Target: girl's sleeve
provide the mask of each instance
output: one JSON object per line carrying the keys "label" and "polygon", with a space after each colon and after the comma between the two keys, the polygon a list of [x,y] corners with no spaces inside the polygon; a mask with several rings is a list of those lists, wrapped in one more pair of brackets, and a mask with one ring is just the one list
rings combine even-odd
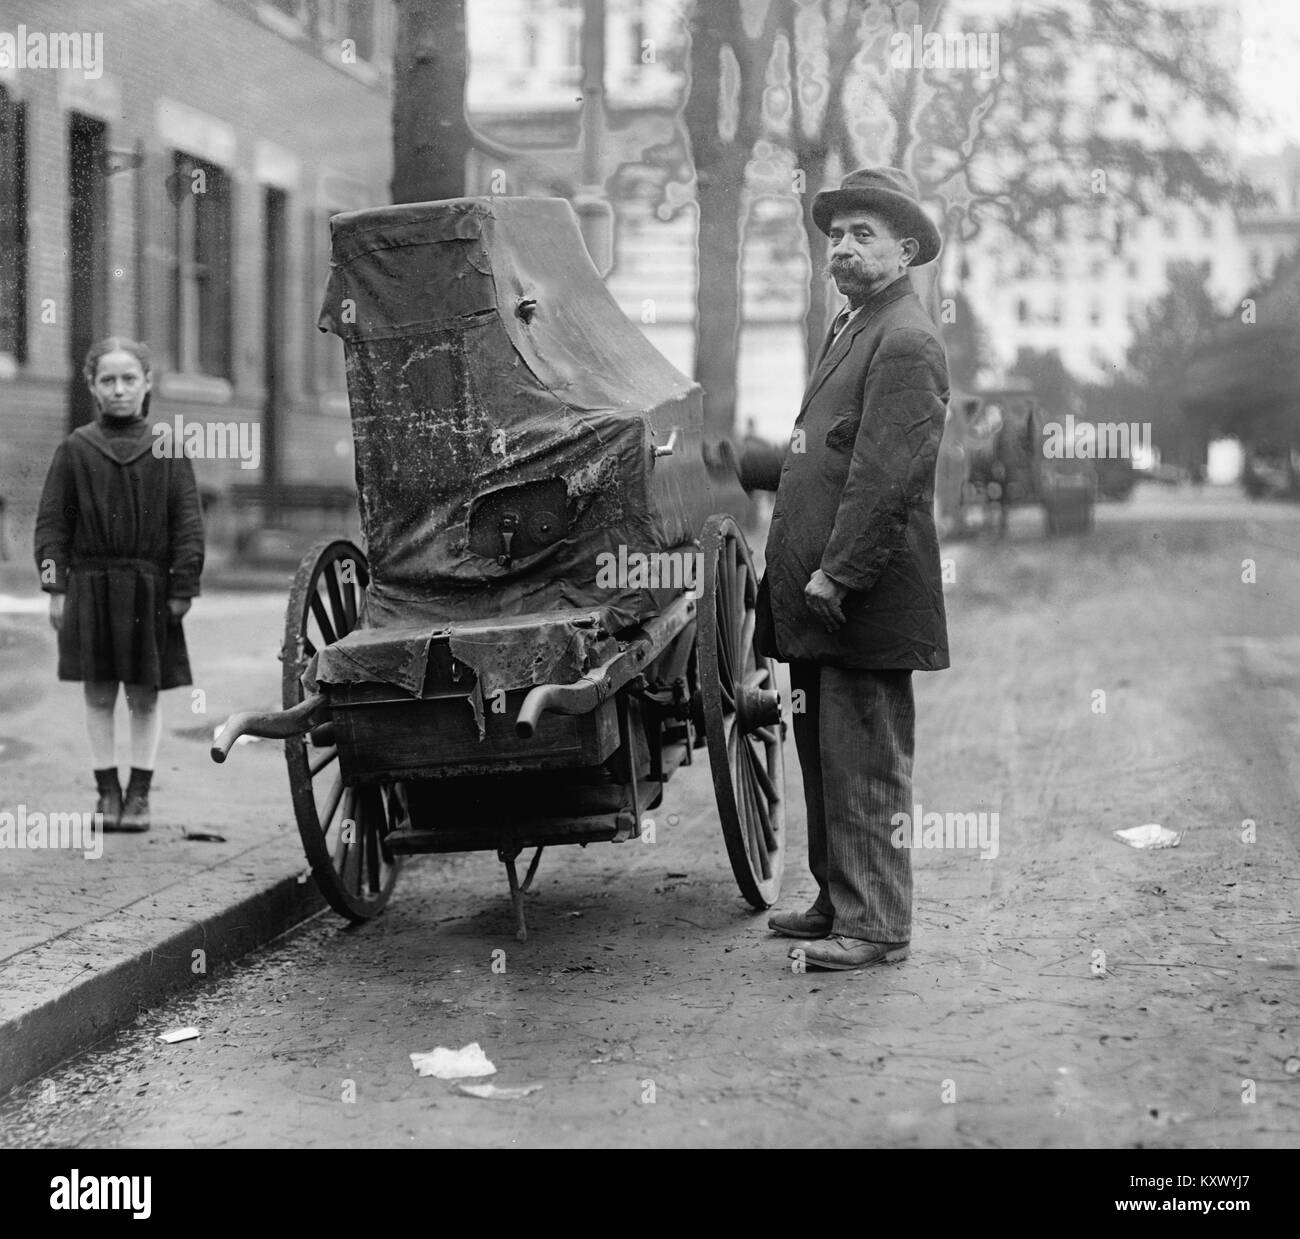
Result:
{"label": "girl's sleeve", "polygon": [[204,535],[201,505],[191,462],[183,456],[173,460],[171,469],[168,502],[170,569],[169,597],[188,598],[197,596],[200,592],[199,582],[204,560]]}
{"label": "girl's sleeve", "polygon": [[67,591],[71,544],[76,522],[76,496],[66,444],[59,444],[47,474],[39,505],[34,538],[35,560],[43,591],[53,594]]}

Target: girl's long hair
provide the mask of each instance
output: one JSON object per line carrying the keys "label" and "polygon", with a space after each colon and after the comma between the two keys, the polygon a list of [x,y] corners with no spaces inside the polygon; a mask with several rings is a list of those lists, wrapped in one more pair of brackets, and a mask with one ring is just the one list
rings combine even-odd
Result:
{"label": "girl's long hair", "polygon": [[[118,351],[123,351],[133,356],[139,363],[146,379],[152,374],[151,355],[146,344],[129,338],[112,336],[100,340],[93,344],[88,351],[83,366],[83,375],[87,383],[93,388],[100,359],[107,354]],[[141,413],[142,418],[148,418],[149,412],[151,393],[147,391],[142,402]]]}

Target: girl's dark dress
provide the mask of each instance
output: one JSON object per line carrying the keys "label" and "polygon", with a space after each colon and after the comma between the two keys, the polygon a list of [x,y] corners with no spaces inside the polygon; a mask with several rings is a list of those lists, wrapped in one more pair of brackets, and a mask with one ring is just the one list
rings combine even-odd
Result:
{"label": "girl's dark dress", "polygon": [[36,561],[47,593],[68,593],[59,638],[58,676],[62,680],[118,681],[164,689],[193,683],[181,621],[170,616],[167,599],[197,597],[204,556],[202,514],[192,467],[187,458],[155,457],[149,420],[141,418],[122,424],[106,418],[76,430],[58,447],[47,477],[39,509],[35,538]]}

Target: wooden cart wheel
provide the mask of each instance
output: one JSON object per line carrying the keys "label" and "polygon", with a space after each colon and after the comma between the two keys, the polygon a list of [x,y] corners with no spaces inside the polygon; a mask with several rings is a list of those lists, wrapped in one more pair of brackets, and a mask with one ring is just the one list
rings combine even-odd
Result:
{"label": "wooden cart wheel", "polygon": [[707,519],[701,539],[704,565],[703,592],[698,611],[697,656],[704,726],[720,819],[730,862],[742,895],[756,909],[768,908],[778,899],[785,853],[785,799],[783,753],[783,728],[774,664],[755,650],[757,580],[745,538],[732,516],[715,514]]}
{"label": "wooden cart wheel", "polygon": [[[297,825],[314,878],[328,903],[340,914],[358,923],[376,916],[386,905],[397,877],[400,859],[390,851],[386,840],[399,815],[398,788],[390,783],[343,787],[336,746],[314,744],[309,734],[285,739],[285,752]],[[292,708],[304,698],[300,677],[316,651],[340,639],[355,627],[369,574],[365,554],[348,540],[326,540],[306,553],[290,588],[282,650],[283,671],[282,696],[284,709]]]}

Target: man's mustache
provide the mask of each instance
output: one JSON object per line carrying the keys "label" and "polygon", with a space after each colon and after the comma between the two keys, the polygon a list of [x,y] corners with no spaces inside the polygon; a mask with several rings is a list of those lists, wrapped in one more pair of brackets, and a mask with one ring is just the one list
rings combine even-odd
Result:
{"label": "man's mustache", "polygon": [[865,274],[861,264],[858,260],[850,258],[831,259],[824,268],[823,274],[828,277],[833,277],[837,275],[853,274],[863,279]]}

